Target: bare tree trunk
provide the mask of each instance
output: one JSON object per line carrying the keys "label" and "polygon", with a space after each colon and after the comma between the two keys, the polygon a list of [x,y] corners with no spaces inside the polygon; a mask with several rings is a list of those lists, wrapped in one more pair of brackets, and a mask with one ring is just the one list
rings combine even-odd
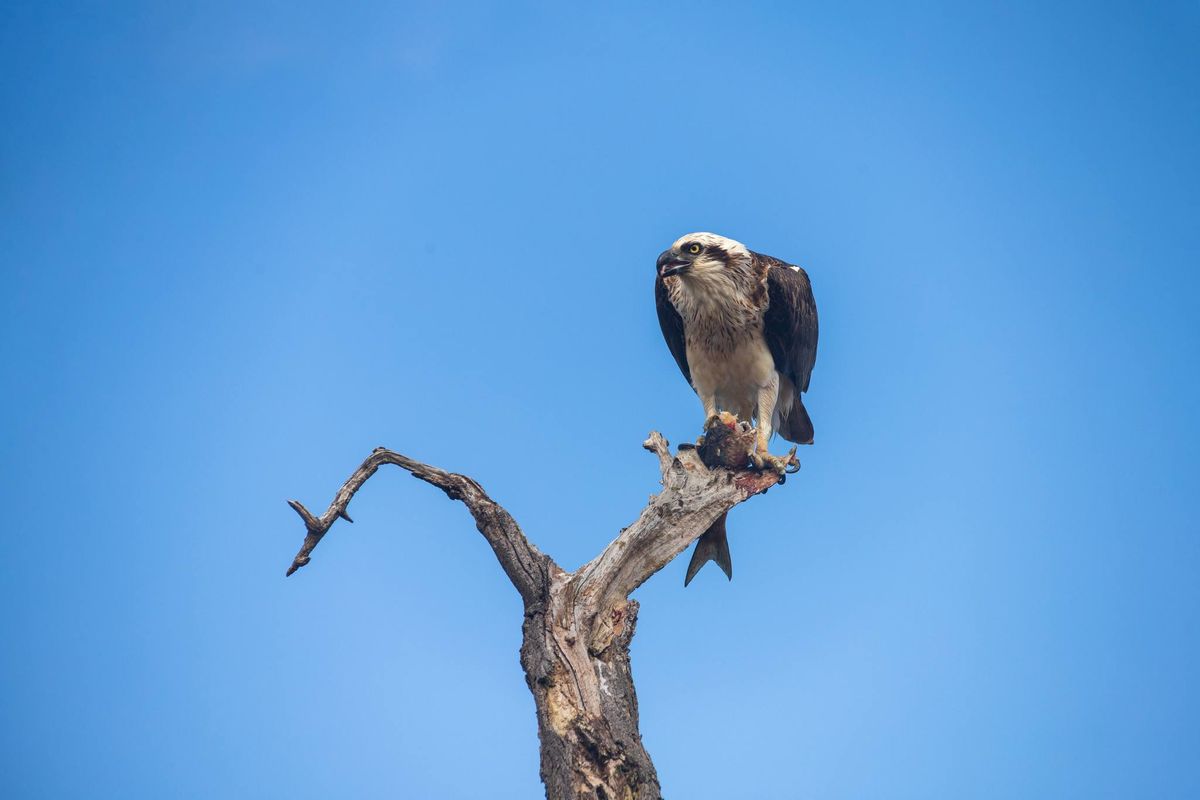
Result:
{"label": "bare tree trunk", "polygon": [[384,463],[399,466],[465,504],[525,603],[521,663],[536,704],[541,748],[541,774],[549,800],[653,800],[662,797],[657,775],[639,734],[637,700],[630,666],[629,647],[635,628],[638,606],[628,595],[669,562],[734,505],[783,481],[779,473],[746,469],[755,434],[748,426],[717,423],[706,432],[705,442],[698,448],[684,446],[673,456],[662,436],[653,432],[643,446],[658,456],[663,486],[632,525],[622,531],[596,558],[569,574],[529,542],[508,512],[493,501],[473,479],[435,468],[381,447],[373,452],[339,490],[328,510],[318,519],[297,501],[288,501],[306,523],[307,536],[287,575],[308,563],[312,550],[339,517],[351,521],[345,510],[353,496],[371,475]]}

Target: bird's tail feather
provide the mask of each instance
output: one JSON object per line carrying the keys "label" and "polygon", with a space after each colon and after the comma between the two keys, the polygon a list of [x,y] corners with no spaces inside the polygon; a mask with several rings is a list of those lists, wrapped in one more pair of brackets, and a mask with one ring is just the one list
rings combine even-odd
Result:
{"label": "bird's tail feather", "polygon": [[803,403],[800,393],[796,392],[793,402],[787,414],[783,419],[778,432],[781,436],[789,441],[799,444],[812,444],[814,439],[814,431],[813,424]]}
{"label": "bird's tail feather", "polygon": [[710,560],[715,562],[725,573],[728,579],[732,580],[732,567],[726,528],[726,513],[722,513],[710,526],[706,532],[698,539],[685,576],[685,587],[690,583],[700,569]]}

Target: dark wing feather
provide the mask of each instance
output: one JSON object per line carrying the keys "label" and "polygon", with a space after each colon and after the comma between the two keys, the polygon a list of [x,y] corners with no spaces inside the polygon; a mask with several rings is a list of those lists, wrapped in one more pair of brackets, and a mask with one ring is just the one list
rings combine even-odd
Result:
{"label": "dark wing feather", "polygon": [[769,305],[764,318],[764,335],[778,371],[790,379],[800,392],[807,391],[816,356],[818,336],[818,317],[809,277],[804,270],[774,258],[754,253],[753,257],[767,265],[767,278]]}
{"label": "dark wing feather", "polygon": [[655,295],[658,317],[664,338],[675,360],[688,383],[691,385],[690,369],[687,363],[683,319],[670,301],[664,281],[661,276],[656,276],[655,283]]}

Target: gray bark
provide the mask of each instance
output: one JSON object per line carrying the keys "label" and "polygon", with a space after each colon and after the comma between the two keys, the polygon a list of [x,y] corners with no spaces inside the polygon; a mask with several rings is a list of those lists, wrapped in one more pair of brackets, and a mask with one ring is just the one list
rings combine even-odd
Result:
{"label": "gray bark", "polygon": [[306,523],[306,537],[287,574],[309,563],[312,551],[338,518],[351,521],[345,510],[356,492],[381,465],[394,464],[465,504],[524,603],[523,642],[519,657],[536,704],[541,752],[541,774],[548,800],[658,800],[661,796],[657,774],[639,734],[637,699],[630,666],[629,648],[635,628],[639,604],[628,596],[735,505],[783,481],[781,474],[746,468],[755,433],[744,424],[732,426],[717,422],[709,429],[700,448],[684,446],[673,456],[664,437],[653,432],[643,445],[658,457],[663,487],[634,522],[587,564],[569,574],[529,542],[511,516],[470,477],[446,472],[385,449],[376,449],[344,484],[325,513],[317,518],[297,501],[288,501]]}

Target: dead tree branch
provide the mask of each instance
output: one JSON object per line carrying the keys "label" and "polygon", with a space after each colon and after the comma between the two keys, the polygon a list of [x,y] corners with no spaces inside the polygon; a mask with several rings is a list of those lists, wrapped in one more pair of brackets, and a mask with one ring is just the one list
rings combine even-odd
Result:
{"label": "dead tree branch", "polygon": [[309,563],[311,552],[339,517],[351,521],[346,509],[357,491],[383,464],[394,464],[465,504],[525,603],[521,663],[536,704],[541,746],[541,773],[549,800],[660,800],[658,777],[638,730],[638,706],[628,657],[639,605],[628,595],[683,551],[717,519],[737,504],[784,481],[782,474],[747,467],[756,434],[747,425],[716,422],[707,430],[701,446],[682,446],[674,456],[661,435],[653,431],[643,446],[657,456],[663,487],[636,519],[595,558],[573,573],[567,573],[529,542],[511,516],[468,477],[444,471],[383,448],[376,449],[345,482],[322,517],[316,517],[296,500],[288,501],[305,523],[307,535],[287,574]]}
{"label": "dead tree branch", "polygon": [[725,463],[744,465],[748,452],[753,448],[754,432],[749,427],[733,429],[718,423],[707,433],[703,447],[680,448],[678,455],[672,458],[665,439],[655,431],[642,446],[658,455],[664,490],[653,497],[634,524],[625,529],[595,558],[576,573],[577,594],[600,610],[624,598],[683,551],[721,515],[740,502],[777,484],[783,477],[773,472],[729,468]]}
{"label": "dead tree branch", "polygon": [[349,522],[354,521],[347,515],[347,507],[354,496],[381,465],[391,464],[406,470],[415,477],[441,489],[450,499],[462,501],[475,519],[477,527],[491,546],[505,572],[527,605],[545,597],[548,592],[551,571],[562,571],[529,541],[510,514],[490,498],[478,483],[466,476],[448,472],[381,447],[373,451],[339,489],[329,507],[321,517],[315,517],[297,500],[287,501],[304,522],[307,532],[303,543],[286,574],[291,575],[310,561],[311,553],[339,517]]}

